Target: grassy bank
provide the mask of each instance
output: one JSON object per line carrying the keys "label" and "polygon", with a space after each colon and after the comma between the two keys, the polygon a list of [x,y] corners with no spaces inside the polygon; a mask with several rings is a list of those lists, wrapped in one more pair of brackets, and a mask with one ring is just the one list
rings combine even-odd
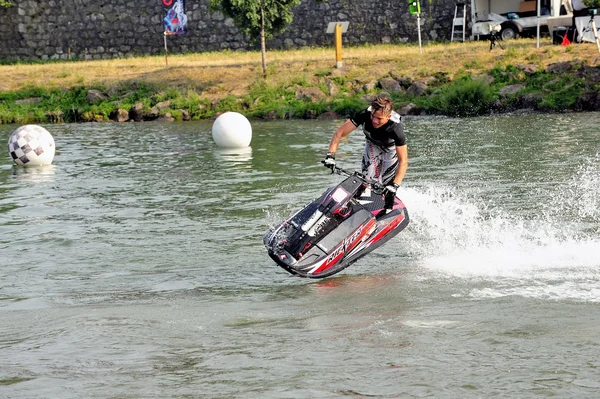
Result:
{"label": "grassy bank", "polygon": [[[210,118],[223,111],[239,111],[250,117],[283,118],[313,118],[330,111],[344,116],[362,107],[369,95],[385,89],[391,82],[400,84],[390,91],[398,107],[411,103],[419,112],[465,116],[520,107],[523,96],[530,98],[532,107],[545,111],[559,111],[582,108],[578,105],[586,95],[598,92],[597,84],[581,74],[581,66],[595,69],[599,54],[594,44],[573,45],[566,47],[552,45],[548,39],[543,40],[540,48],[536,48],[535,40],[521,39],[503,43],[504,49],[497,47],[490,51],[488,41],[429,45],[423,47],[423,55],[415,45],[397,46],[387,45],[344,48],[342,68],[336,70],[334,48],[326,48],[267,52],[268,76],[266,81],[261,77],[260,54],[255,52],[224,52],[170,56],[167,66],[165,57],[151,57],[98,61],[79,61],[0,65],[0,123],[77,122],[116,119],[119,109],[127,112],[136,107],[145,114],[144,119],[171,118],[177,120]],[[517,84],[522,85],[518,95],[501,93],[504,87]],[[568,67],[550,72],[552,64],[571,63]],[[89,97],[90,88],[99,91],[102,95],[93,99]],[[416,91],[409,88],[417,81],[425,86]]]}

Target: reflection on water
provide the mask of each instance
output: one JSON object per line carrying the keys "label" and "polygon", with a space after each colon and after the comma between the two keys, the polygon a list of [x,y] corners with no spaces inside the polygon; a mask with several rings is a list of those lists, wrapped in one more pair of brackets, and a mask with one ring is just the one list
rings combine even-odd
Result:
{"label": "reflection on water", "polygon": [[26,167],[15,165],[12,166],[11,172],[12,176],[15,176],[24,181],[39,182],[52,182],[54,176],[56,172],[56,166],[53,164],[49,165],[39,166],[30,166]]}
{"label": "reflection on water", "polygon": [[216,148],[213,152],[214,156],[217,161],[222,161],[234,163],[242,163],[247,162],[252,160],[252,147],[248,146],[249,147],[237,148]]}

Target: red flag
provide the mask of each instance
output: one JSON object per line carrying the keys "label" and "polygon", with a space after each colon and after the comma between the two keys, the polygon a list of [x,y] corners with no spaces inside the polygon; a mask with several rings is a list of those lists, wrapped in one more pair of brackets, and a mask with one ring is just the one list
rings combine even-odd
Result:
{"label": "red flag", "polygon": [[561,46],[567,46],[571,44],[571,43],[568,38],[567,32],[566,31],[563,37],[563,40],[561,44]]}

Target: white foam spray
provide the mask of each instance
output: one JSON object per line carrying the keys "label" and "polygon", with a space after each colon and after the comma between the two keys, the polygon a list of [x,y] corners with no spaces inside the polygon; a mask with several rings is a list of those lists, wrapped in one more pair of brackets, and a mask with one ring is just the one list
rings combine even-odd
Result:
{"label": "white foam spray", "polygon": [[480,298],[519,294],[529,297],[578,300],[600,302],[600,169],[597,158],[581,166],[567,184],[555,185],[548,191],[531,193],[531,201],[536,201],[536,205],[521,213],[510,208],[510,204],[495,203],[476,189],[467,192],[433,183],[428,188],[404,189],[401,195],[409,211],[411,223],[403,234],[404,250],[426,270],[429,277],[493,282],[491,288],[473,290],[467,295]]}

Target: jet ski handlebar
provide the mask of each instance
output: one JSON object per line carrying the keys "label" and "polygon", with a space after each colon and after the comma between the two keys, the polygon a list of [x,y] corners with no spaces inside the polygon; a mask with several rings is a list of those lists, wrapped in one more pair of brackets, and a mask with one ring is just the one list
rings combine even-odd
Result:
{"label": "jet ski handlebar", "polygon": [[[334,173],[340,175],[352,176],[356,176],[372,187],[376,192],[384,190],[384,186],[376,181],[370,179],[362,173],[357,171],[349,171],[334,165],[332,171]],[[321,162],[324,163],[324,161]]]}

